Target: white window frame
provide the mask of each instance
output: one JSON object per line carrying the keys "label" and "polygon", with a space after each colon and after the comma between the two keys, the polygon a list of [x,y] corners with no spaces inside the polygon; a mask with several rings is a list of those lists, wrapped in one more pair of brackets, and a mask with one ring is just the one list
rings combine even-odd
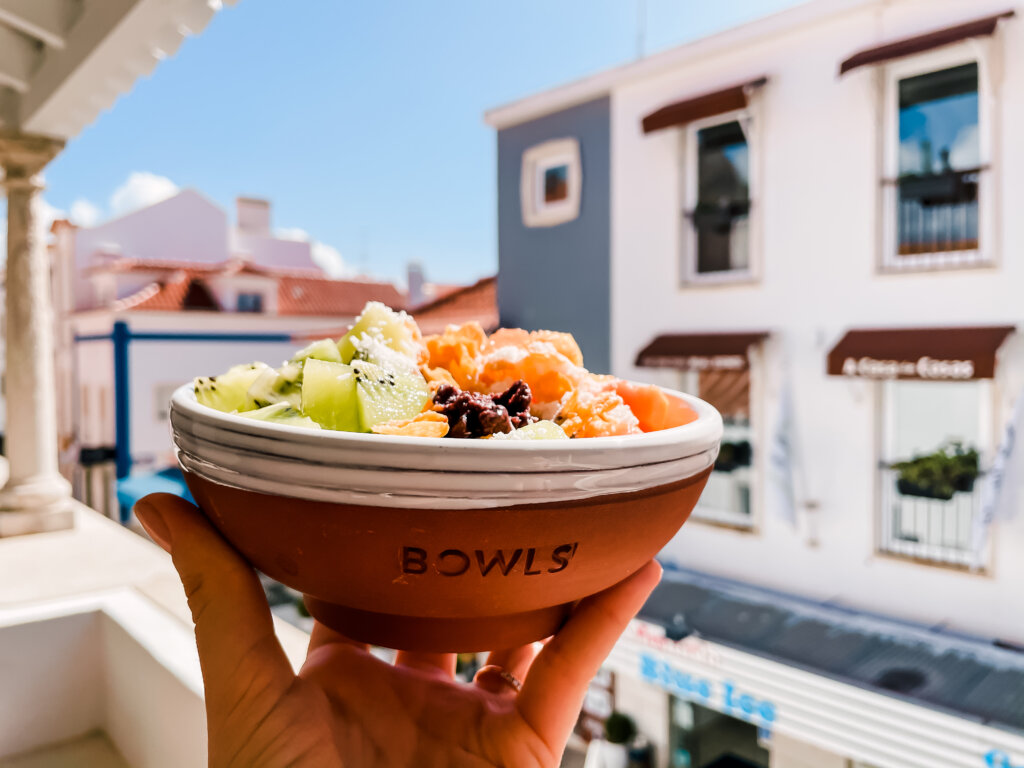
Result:
{"label": "white window frame", "polygon": [[[997,262],[996,233],[998,206],[996,170],[997,166],[995,118],[995,84],[993,80],[993,38],[973,38],[960,43],[884,65],[882,92],[883,104],[882,110],[884,143],[881,191],[882,223],[882,244],[879,266],[881,272],[892,272],[955,269],[994,266]],[[899,165],[899,81],[971,63],[978,65],[978,107],[979,165],[983,169],[979,174],[978,199],[978,249],[972,250],[900,255],[898,251],[898,214],[897,210]]]}
{"label": "white window frame", "polygon": [[[906,557],[935,566],[961,568],[970,567],[976,558],[971,550],[956,550],[922,542],[897,541],[892,538],[892,520],[890,511],[885,508],[887,474],[883,473],[884,466],[892,462],[912,457],[894,455],[894,443],[896,412],[892,387],[907,380],[896,379],[875,382],[878,407],[877,472],[878,484],[876,498],[876,525],[875,548],[879,555]],[[993,453],[995,436],[995,421],[997,389],[993,380],[980,379],[969,382],[979,384],[978,408],[979,428],[978,448],[982,470],[986,460]],[[981,558],[982,562],[989,563],[991,556],[991,547],[989,542]],[[958,382],[936,381],[935,386],[956,386]],[[980,497],[980,477],[973,492]],[[942,557],[936,557],[934,552],[940,550]]]}
{"label": "white window frame", "polygon": [[[532,228],[556,226],[574,220],[579,216],[581,203],[582,175],[579,141],[572,137],[547,141],[529,148],[522,155],[520,175],[520,200],[523,225]],[[548,169],[566,164],[568,169],[567,180],[568,194],[566,199],[548,203],[544,201],[544,172]]]}
{"label": "white window frame", "polygon": [[[762,366],[763,352],[760,345],[753,345],[748,351],[748,361],[750,377],[749,400],[750,425],[748,438],[752,447],[752,463],[745,471],[748,476],[750,515],[703,505],[699,501],[690,516],[693,521],[719,527],[731,529],[746,534],[759,532],[761,527],[761,515],[764,505],[761,480],[764,476],[765,456],[767,449],[763,427],[765,416],[762,406]],[[698,371],[679,371],[679,390],[699,396],[697,389]],[[726,425],[724,437],[728,439],[730,428]]]}
{"label": "white window frame", "polygon": [[[760,157],[759,122],[754,102],[757,97],[752,92],[746,108],[716,115],[689,123],[681,133],[683,166],[682,172],[681,209],[676,212],[680,222],[681,244],[682,282],[684,286],[717,285],[754,282],[760,278],[760,245],[761,241],[760,210]],[[695,209],[698,195],[698,132],[703,129],[737,121],[744,132],[748,149],[748,194],[750,209],[748,217],[748,264],[746,268],[707,273],[697,272],[697,251],[698,243],[696,229],[685,213]]]}

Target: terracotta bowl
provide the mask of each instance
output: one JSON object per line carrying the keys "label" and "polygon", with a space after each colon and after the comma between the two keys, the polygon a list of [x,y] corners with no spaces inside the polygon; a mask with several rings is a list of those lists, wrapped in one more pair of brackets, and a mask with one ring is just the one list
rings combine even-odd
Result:
{"label": "terracotta bowl", "polygon": [[429,439],[304,430],[240,418],[198,405],[188,384],[173,395],[171,420],[180,463],[193,496],[213,524],[259,571],[303,593],[312,616],[355,640],[398,649],[445,652],[490,650],[524,644],[554,634],[577,601],[623,580],[657,554],[689,516],[709,476],[723,431],[719,414],[706,403],[674,391],[699,413],[697,422],[646,435],[542,443]]}

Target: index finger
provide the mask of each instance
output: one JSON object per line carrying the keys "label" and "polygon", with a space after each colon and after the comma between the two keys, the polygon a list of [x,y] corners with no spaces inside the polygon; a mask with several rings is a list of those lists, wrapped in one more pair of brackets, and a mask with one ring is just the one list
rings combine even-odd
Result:
{"label": "index finger", "polygon": [[638,571],[618,584],[581,602],[561,631],[548,642],[533,663],[516,702],[520,715],[552,750],[561,750],[576,720],[588,686],[620,636],[660,581],[662,568],[652,560]]}

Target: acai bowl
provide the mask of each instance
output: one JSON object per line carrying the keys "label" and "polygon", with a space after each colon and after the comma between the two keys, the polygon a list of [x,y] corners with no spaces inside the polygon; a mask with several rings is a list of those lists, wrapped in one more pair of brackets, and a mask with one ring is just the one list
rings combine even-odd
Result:
{"label": "acai bowl", "polygon": [[[584,404],[577,389],[559,394],[557,381],[526,366],[524,379],[489,381],[490,394],[465,388],[471,373],[479,383],[488,377],[455,364],[451,380],[427,381],[430,401],[360,431],[309,426],[301,397],[267,403],[251,397],[252,411],[271,408],[270,414],[289,412],[285,421],[268,420],[204,405],[201,381],[181,386],[171,398],[171,424],[180,464],[193,497],[214,526],[258,570],[303,594],[308,611],[319,621],[355,640],[402,650],[458,652],[513,647],[554,634],[580,599],[610,587],[644,566],[683,525],[697,501],[714,464],[722,434],[722,419],[712,406],[688,394],[597,376]],[[610,420],[592,425],[580,415],[609,413],[640,390],[642,418],[660,428],[647,431]],[[516,410],[531,377],[538,390],[559,399],[537,401],[537,414]],[[388,359],[378,346],[385,334],[354,327],[374,354]],[[373,403],[364,411],[372,417],[396,415],[388,404]],[[328,414],[326,420],[358,422],[365,414]],[[515,354],[503,353],[494,376],[500,377]],[[485,422],[510,430],[475,436]],[[254,394],[268,395],[269,373]],[[369,384],[387,386],[388,377],[378,374]],[[466,433],[466,440],[450,436],[452,425]],[[358,371],[360,353],[357,348],[350,360]]]}

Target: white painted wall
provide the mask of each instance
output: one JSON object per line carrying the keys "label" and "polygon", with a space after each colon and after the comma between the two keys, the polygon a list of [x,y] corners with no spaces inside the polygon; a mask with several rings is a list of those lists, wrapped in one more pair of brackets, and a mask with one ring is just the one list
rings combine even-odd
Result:
{"label": "white painted wall", "polygon": [[256,234],[249,232],[236,232],[234,238],[236,253],[247,257],[252,263],[263,266],[270,266],[288,269],[319,269],[312,260],[310,243],[306,241],[279,239],[266,234]]}
{"label": "white painted wall", "polygon": [[[838,79],[839,61],[861,48],[1007,9],[1007,0],[904,1],[866,6],[701,58],[661,74],[616,87],[612,95],[612,361],[615,374],[676,385],[676,374],[633,368],[634,355],[657,333],[771,328],[773,334],[756,369],[767,410],[756,427],[761,447],[776,433],[778,395],[785,381],[791,382],[796,404],[800,450],[801,500],[821,504],[816,524],[803,509],[797,531],[768,503],[764,480],[755,494],[757,530],[749,534],[691,521],[665,551],[665,556],[688,567],[932,624],[944,622],[959,629],[1024,641],[1019,589],[1024,580],[1024,512],[993,527],[994,546],[987,575],[975,575],[876,555],[879,384],[824,376],[826,353],[849,327],[1024,324],[1020,288],[1024,283],[1024,220],[1014,212],[1024,207],[1024,177],[1008,170],[1024,167],[1024,144],[1014,140],[1024,126],[1024,26],[1019,17],[1000,27],[1005,73],[995,111],[998,148],[998,267],[895,275],[878,273],[880,116],[879,72],[869,66]],[[748,285],[680,287],[681,141],[675,129],[643,136],[640,119],[665,104],[763,75],[771,77],[758,98],[757,129],[762,152],[752,160],[761,174],[761,279]],[[994,433],[997,437],[1024,382],[1024,342],[1016,337],[1004,345],[994,390]],[[766,449],[757,459],[764,479]]]}
{"label": "white painted wall", "polygon": [[41,603],[0,611],[0,648],[5,649],[0,665],[4,683],[0,688],[0,759],[78,737],[95,730],[103,730],[128,764],[140,768],[197,768],[206,764],[206,727],[201,675],[192,628],[132,591],[123,591],[52,604]]}
{"label": "white painted wall", "polygon": [[276,366],[289,359],[299,345],[289,342],[247,342],[134,340],[129,345],[131,424],[131,451],[136,470],[169,466],[175,461],[164,399],[170,391],[198,376],[218,375],[238,363],[260,361]]}

